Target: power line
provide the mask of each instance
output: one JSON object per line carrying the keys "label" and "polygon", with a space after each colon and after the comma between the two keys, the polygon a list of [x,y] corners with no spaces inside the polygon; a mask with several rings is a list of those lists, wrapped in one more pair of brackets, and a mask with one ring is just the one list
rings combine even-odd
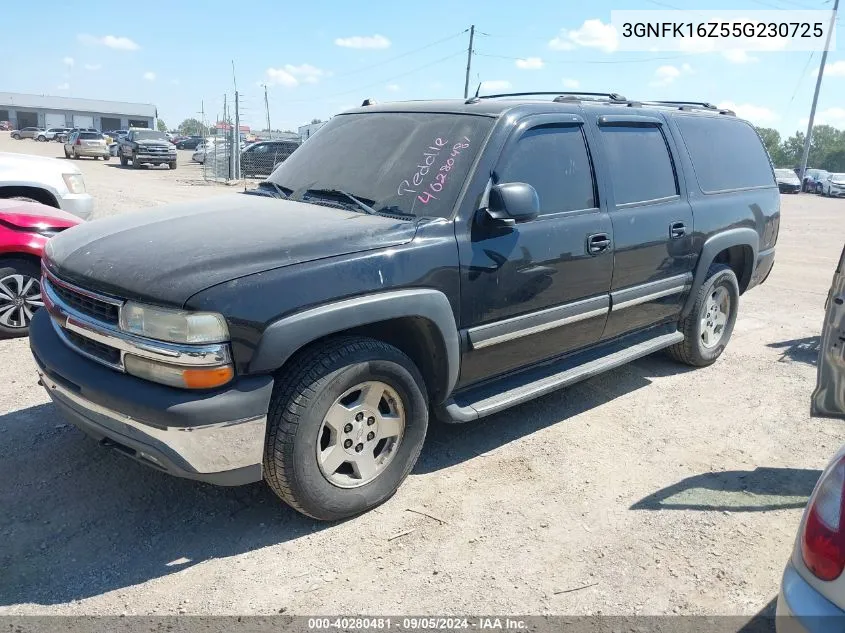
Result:
{"label": "power line", "polygon": [[[548,61],[544,60],[544,63],[553,64],[614,64],[637,63],[643,63],[655,61],[688,58],[694,54],[678,54],[680,55],[662,56],[636,59],[616,60],[558,60]],[[476,52],[475,55],[483,57],[512,60],[518,61],[525,58],[490,54]]]}
{"label": "power line", "polygon": [[469,31],[469,28],[462,31],[435,41],[420,47],[379,62],[337,75],[333,75],[334,78],[342,78],[353,75],[378,67],[391,63],[395,61],[435,46],[442,43],[456,38],[461,36]]}
{"label": "power line", "polygon": [[[466,49],[462,49],[458,51],[446,56],[420,66],[414,68],[400,74],[364,85],[360,86],[341,92],[322,96],[321,99],[327,99],[359,92],[364,89],[396,80],[435,65],[456,57],[466,55]],[[312,103],[316,99],[312,98],[310,99],[285,100],[285,103],[299,103],[308,102]]]}
{"label": "power line", "polygon": [[786,107],[789,108],[793,102],[802,83],[806,75],[806,71],[813,59],[815,51],[811,51],[807,61],[803,69],[802,70],[797,83],[790,99]]}

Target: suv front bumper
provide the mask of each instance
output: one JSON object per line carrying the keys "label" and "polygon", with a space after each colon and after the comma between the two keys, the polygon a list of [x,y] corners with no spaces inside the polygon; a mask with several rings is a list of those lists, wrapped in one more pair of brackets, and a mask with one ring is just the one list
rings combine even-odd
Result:
{"label": "suv front bumper", "polygon": [[47,310],[40,310],[34,315],[30,328],[30,344],[41,381],[53,402],[66,419],[105,446],[113,448],[144,464],[177,476],[220,485],[241,485],[262,479],[262,463],[269,401],[273,383],[272,376],[243,377],[220,390],[202,391],[180,390],[142,380],[105,367],[83,357],[66,346],[55,331]]}

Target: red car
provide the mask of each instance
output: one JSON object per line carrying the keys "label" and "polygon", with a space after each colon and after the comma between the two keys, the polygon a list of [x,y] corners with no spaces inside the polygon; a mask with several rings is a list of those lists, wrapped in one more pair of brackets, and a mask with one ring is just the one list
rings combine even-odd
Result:
{"label": "red car", "polygon": [[81,223],[79,218],[61,210],[38,203],[13,199],[0,199],[0,338],[27,336],[33,312],[43,306],[40,288],[40,260],[44,247],[52,235]]}

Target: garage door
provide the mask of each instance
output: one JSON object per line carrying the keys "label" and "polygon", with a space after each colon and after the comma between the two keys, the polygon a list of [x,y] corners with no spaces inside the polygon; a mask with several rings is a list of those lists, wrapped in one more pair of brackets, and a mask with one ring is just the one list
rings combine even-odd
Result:
{"label": "garage door", "polygon": [[118,118],[101,117],[101,131],[112,131],[117,130],[121,128],[121,120]]}
{"label": "garage door", "polygon": [[46,128],[65,127],[66,123],[65,114],[45,113],[45,124]]}
{"label": "garage door", "polygon": [[89,128],[94,128],[94,116],[73,115],[73,123],[74,127]]}

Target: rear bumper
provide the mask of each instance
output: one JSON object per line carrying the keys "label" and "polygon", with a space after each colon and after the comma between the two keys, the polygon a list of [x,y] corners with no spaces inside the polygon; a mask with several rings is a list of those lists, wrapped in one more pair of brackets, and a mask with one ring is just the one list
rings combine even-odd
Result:
{"label": "rear bumper", "polygon": [[67,347],[57,335],[45,309],[35,314],[30,326],[30,345],[41,381],[55,405],[66,419],[107,447],[111,447],[144,464],[176,476],[222,485],[240,485],[260,480],[268,409],[273,380],[270,376],[245,377],[219,390],[190,392],[154,384],[105,367],[83,357]]}
{"label": "rear bumper", "polygon": [[109,155],[109,151],[108,147],[79,147],[74,149],[77,155],[82,156],[93,156],[97,157]]}
{"label": "rear bumper", "polygon": [[813,588],[798,572],[790,560],[783,574],[776,610],[776,625],[777,633],[840,633],[845,631],[845,612],[828,600]]}

